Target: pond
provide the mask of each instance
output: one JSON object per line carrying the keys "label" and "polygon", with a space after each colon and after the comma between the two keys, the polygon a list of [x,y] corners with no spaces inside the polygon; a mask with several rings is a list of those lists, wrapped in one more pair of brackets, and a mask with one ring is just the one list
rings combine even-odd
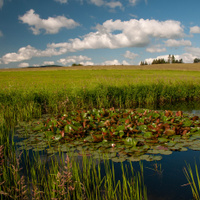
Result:
{"label": "pond", "polygon": [[[130,127],[133,129],[123,130],[122,124],[118,123],[116,128],[117,132],[113,130],[112,137],[107,135],[108,131],[103,129],[98,123],[98,129],[93,126],[94,131],[101,129],[105,137],[100,138],[98,134],[91,137],[85,134],[83,139],[80,137],[81,142],[76,141],[64,136],[61,138],[59,137],[66,132],[70,134],[72,130],[74,131],[75,127],[70,127],[71,123],[68,119],[67,125],[63,126],[65,132],[64,133],[60,127],[59,134],[57,134],[58,123],[61,123],[57,117],[55,123],[55,117],[50,123],[50,128],[46,130],[41,126],[39,121],[34,121],[26,127],[26,135],[31,129],[31,133],[39,131],[37,134],[37,138],[28,135],[24,141],[24,137],[14,137],[19,150],[24,148],[20,146],[24,144],[24,142],[28,144],[26,148],[32,151],[45,151],[49,155],[59,156],[57,152],[58,149],[67,154],[73,152],[75,156],[84,150],[94,156],[94,159],[99,158],[99,153],[106,153],[110,160],[110,162],[114,162],[115,172],[117,181],[121,179],[121,162],[125,165],[129,166],[129,161],[132,161],[135,172],[139,170],[139,161],[143,162],[145,184],[147,188],[149,200],[173,200],[178,199],[185,200],[192,199],[192,194],[183,170],[187,163],[191,164],[193,170],[195,162],[200,166],[200,159],[199,148],[200,141],[199,124],[197,126],[198,130],[188,129],[188,126],[194,126],[193,122],[186,120],[185,122],[182,118],[183,116],[182,112],[176,112],[180,110],[188,116],[200,116],[200,104],[193,102],[189,104],[184,102],[173,104],[169,104],[153,106],[148,106],[144,109],[139,109],[137,114],[143,113],[146,116],[151,118],[155,117],[154,121],[160,119],[159,123],[166,124],[166,121],[171,121],[170,127],[174,122],[175,117],[177,136],[171,135],[175,133],[173,129],[163,131],[164,136],[155,136],[153,128],[149,132],[150,128],[148,126],[148,131],[144,129],[138,128],[139,132],[134,132],[136,125]],[[174,115],[165,111],[161,114],[153,111],[153,113],[145,109],[160,110],[169,110],[173,111]],[[85,130],[87,124],[82,118],[78,121],[83,121],[84,132],[82,128],[81,132],[88,133]],[[47,127],[49,123],[49,116],[44,116],[45,120],[45,127]],[[48,132],[45,139],[46,143],[42,143],[44,139],[41,130]],[[61,141],[65,140],[71,147],[64,146],[64,142],[56,143],[61,139]],[[133,154],[129,151],[135,151],[136,147],[140,152],[140,154]],[[18,136],[24,131],[19,127],[18,127]],[[51,143],[52,149],[47,145],[51,139],[55,140]],[[155,140],[160,142],[158,145],[151,145]],[[133,139],[129,134],[133,131],[135,135]],[[179,123],[183,123],[184,129],[179,127]],[[121,139],[125,136],[127,137],[118,143],[117,139]],[[89,113],[88,116],[93,118],[94,113]],[[193,130],[195,134],[191,136],[189,133]],[[83,144],[89,141],[89,147]],[[105,118],[104,124],[107,123],[107,118]],[[137,123],[146,124],[137,120]],[[34,128],[29,127],[34,123]],[[110,144],[114,146],[114,148],[110,148]],[[94,147],[91,141],[95,142]],[[112,110],[112,115],[116,112]],[[129,115],[125,115],[126,120]],[[52,127],[52,123],[57,125]],[[142,132],[143,137],[139,136]],[[134,115],[132,113],[128,111],[129,114]],[[128,121],[124,121],[124,123],[129,123]],[[63,116],[59,117],[64,120]],[[111,127],[109,123],[107,127]],[[102,144],[105,148],[101,148]],[[128,144],[128,148],[124,147]],[[104,166],[102,162],[102,169]],[[101,121],[97,116],[100,123]],[[75,118],[78,119],[77,115]]]}

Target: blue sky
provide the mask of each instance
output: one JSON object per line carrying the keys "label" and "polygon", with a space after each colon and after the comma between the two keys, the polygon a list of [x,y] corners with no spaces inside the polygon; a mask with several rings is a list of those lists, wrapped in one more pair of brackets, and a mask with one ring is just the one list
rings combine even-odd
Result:
{"label": "blue sky", "polygon": [[150,63],[153,59],[161,57],[167,59],[169,54],[174,54],[176,59],[183,59],[183,62],[188,63],[193,62],[194,58],[200,58],[200,16],[199,12],[200,2],[199,0],[184,1],[178,0],[76,0],[0,0],[0,68],[14,68],[31,66],[50,65],[54,65],[71,66],[72,63],[80,63],[84,65],[102,65],[137,64],[145,60]]}

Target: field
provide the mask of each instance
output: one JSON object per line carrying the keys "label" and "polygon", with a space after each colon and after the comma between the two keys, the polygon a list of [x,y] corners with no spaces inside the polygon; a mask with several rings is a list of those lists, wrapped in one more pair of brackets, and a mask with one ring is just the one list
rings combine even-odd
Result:
{"label": "field", "polygon": [[[122,164],[123,182],[126,186],[122,192],[120,182],[113,184],[114,176],[108,167],[108,177],[101,179],[99,177],[100,172],[91,167],[90,169],[96,178],[90,182],[88,181],[85,174],[80,178],[81,171],[78,166],[71,166],[66,157],[66,163],[68,163],[68,171],[72,168],[75,170],[68,174],[69,182],[62,182],[66,176],[67,171],[63,175],[59,174],[59,167],[58,163],[50,169],[50,174],[57,174],[48,180],[51,184],[50,189],[45,184],[47,180],[40,161],[39,154],[36,154],[33,160],[40,163],[38,167],[34,162],[33,167],[30,167],[32,162],[27,152],[23,153],[26,169],[26,173],[30,173],[31,183],[20,175],[19,157],[15,155],[15,144],[14,140],[15,132],[15,127],[23,121],[28,122],[48,114],[48,116],[61,115],[75,111],[81,113],[79,117],[72,113],[72,117],[76,116],[72,121],[76,120],[82,124],[85,132],[87,118],[77,120],[80,116],[84,116],[85,110],[93,110],[90,117],[94,118],[100,112],[104,113],[101,117],[106,113],[112,116],[115,109],[118,116],[119,115],[117,109],[134,109],[140,106],[145,107],[151,105],[161,105],[166,103],[183,102],[190,102],[199,104],[200,98],[200,64],[165,64],[161,65],[137,66],[101,66],[44,68],[4,69],[0,70],[0,142],[1,140],[0,153],[1,160],[0,167],[0,189],[1,199],[5,196],[9,199],[9,190],[12,198],[19,199],[26,199],[25,192],[32,192],[24,189],[30,183],[34,188],[35,199],[42,198],[42,192],[45,192],[44,199],[54,194],[54,198],[62,199],[62,194],[70,200],[71,196],[84,194],[89,199],[93,199],[95,194],[99,199],[102,193],[100,188],[104,182],[104,190],[110,191],[116,191],[115,195],[104,191],[106,198],[114,199],[126,193],[126,200],[130,194],[136,192],[135,199],[141,199],[146,198],[146,191],[143,185],[142,174],[138,174],[134,180],[138,184],[131,186],[131,182],[127,179],[125,170]],[[183,131],[180,125],[179,131],[183,139],[191,126],[198,126],[198,125],[186,119],[187,128]],[[61,123],[64,118],[56,118],[57,121],[52,123],[58,123],[55,127],[51,124],[48,130],[41,126],[38,130],[53,131]],[[94,184],[100,184],[97,193],[90,193],[89,187],[95,189]],[[120,130],[117,137],[121,138],[130,133]],[[69,124],[73,123],[68,120],[62,128],[69,131]],[[127,138],[128,143],[136,147],[135,140]],[[170,112],[161,115],[166,115],[163,119],[163,125],[168,116],[173,116]],[[77,187],[77,193],[73,192],[75,183],[80,183]],[[178,118],[183,117],[180,111],[174,116]],[[86,161],[84,171],[90,164],[91,160]],[[72,189],[66,193],[64,189],[66,185]],[[153,131],[151,133],[147,132],[145,136],[151,138]],[[39,181],[43,188],[40,194],[38,181]],[[30,133],[36,134],[37,125]],[[169,131],[164,133],[170,136],[174,130]],[[21,188],[17,188],[17,181],[21,184]],[[141,117],[147,111],[137,114]],[[95,143],[100,140],[94,136]],[[149,120],[156,114],[150,114]],[[6,167],[6,162],[10,163],[10,167]],[[61,129],[59,135],[65,134]],[[42,122],[38,121],[32,124],[39,124]],[[46,128],[49,122],[48,119],[45,126]],[[3,184],[10,178],[10,182]],[[161,120],[157,115],[156,120]],[[50,134],[52,139],[56,137]],[[58,190],[59,195],[55,196]],[[55,181],[59,181],[56,186]],[[60,188],[60,184],[65,184]],[[151,148],[146,145],[145,148]],[[100,164],[97,169],[100,170]],[[3,191],[8,194],[2,194]],[[111,108],[112,110],[104,111]],[[100,116],[96,119],[100,120]],[[181,123],[177,119],[177,123]]]}

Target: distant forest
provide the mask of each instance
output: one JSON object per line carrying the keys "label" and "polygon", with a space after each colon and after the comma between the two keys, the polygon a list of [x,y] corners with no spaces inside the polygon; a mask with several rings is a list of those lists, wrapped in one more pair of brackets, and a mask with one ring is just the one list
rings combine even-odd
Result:
{"label": "distant forest", "polygon": [[[183,63],[183,59],[177,60],[176,59],[174,55],[169,55],[168,58],[167,62],[164,58],[154,59],[151,64],[160,64],[175,63]],[[147,61],[141,61],[140,65],[148,65]]]}

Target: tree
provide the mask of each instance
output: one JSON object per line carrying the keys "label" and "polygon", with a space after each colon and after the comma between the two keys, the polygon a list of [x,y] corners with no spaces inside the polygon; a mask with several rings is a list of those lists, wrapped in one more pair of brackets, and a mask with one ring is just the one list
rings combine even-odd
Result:
{"label": "tree", "polygon": [[171,63],[171,55],[169,53],[168,59],[168,63]]}
{"label": "tree", "polygon": [[200,59],[199,58],[195,58],[194,61],[194,63],[200,63]]}
{"label": "tree", "polygon": [[171,63],[176,63],[175,56],[173,54],[171,58]]}
{"label": "tree", "polygon": [[80,64],[73,63],[72,66],[82,66],[84,65]]}

